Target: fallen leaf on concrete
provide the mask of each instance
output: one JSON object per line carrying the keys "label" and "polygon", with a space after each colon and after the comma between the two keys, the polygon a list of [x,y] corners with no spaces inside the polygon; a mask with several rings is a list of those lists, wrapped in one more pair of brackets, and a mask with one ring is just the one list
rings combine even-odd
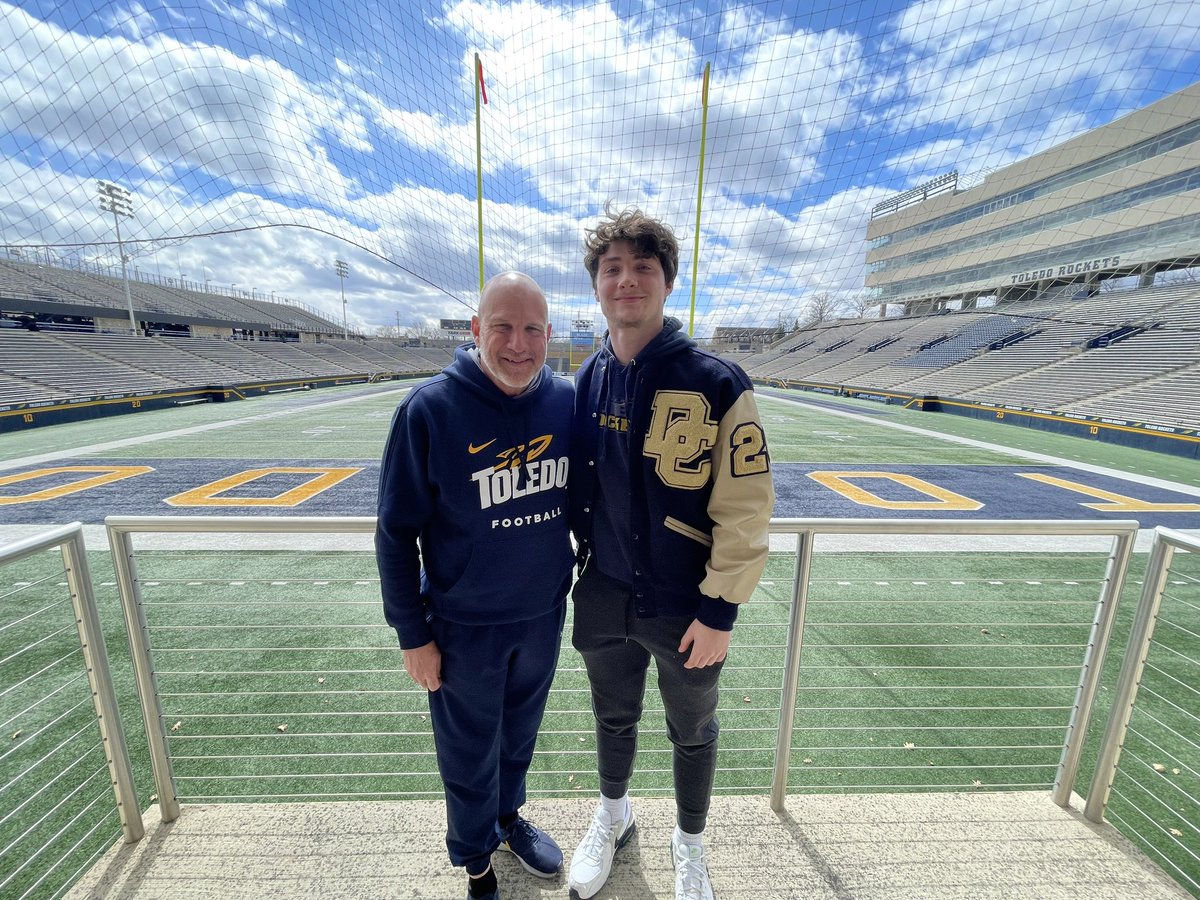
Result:
{"label": "fallen leaf on concrete", "polygon": [[285,732],[288,730],[288,726],[286,723],[282,723],[277,726],[277,731],[281,732]]}
{"label": "fallen leaf on concrete", "polygon": [[182,726],[182,721],[178,721],[171,726],[171,731],[178,731]]}
{"label": "fallen leaf on concrete", "polygon": [[1151,766],[1155,771],[1159,773],[1163,773],[1167,770],[1166,766],[1160,763],[1155,763]]}
{"label": "fallen leaf on concrete", "polygon": [[904,742],[904,749],[909,750],[915,749],[915,744],[912,742]]}

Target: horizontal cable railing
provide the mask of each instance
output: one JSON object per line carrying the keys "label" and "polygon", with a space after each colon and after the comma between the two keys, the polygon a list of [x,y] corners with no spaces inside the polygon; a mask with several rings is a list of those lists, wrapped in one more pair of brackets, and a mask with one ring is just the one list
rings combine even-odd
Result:
{"label": "horizontal cable railing", "polygon": [[143,827],[84,548],[81,526],[73,523],[0,548],[0,720],[4,741],[0,756],[0,897],[61,896],[120,836],[128,843],[142,838]]}
{"label": "horizontal cable railing", "polygon": [[1200,626],[1200,538],[1162,527],[1156,529],[1142,590],[1084,813],[1094,823],[1107,819],[1192,893],[1200,896]]}
{"label": "horizontal cable railing", "polygon": [[[1049,789],[1060,806],[1069,801],[1118,599],[1137,529],[1137,522],[862,520],[774,520],[772,532],[798,534],[790,620],[787,626],[780,727],[771,794],[773,807],[780,811],[788,791],[895,791]],[[817,540],[845,539],[867,536],[890,543],[891,552],[816,553]],[[933,540],[969,541],[959,553],[928,553]]]}
{"label": "horizontal cable railing", "polygon": [[[810,791],[1070,788],[1086,723],[1114,605],[1131,547],[1136,523],[794,521],[773,522],[774,533],[800,535],[797,551],[773,551],[754,600],[742,608],[722,680],[717,790],[723,794]],[[374,519],[202,518],[109,518],[109,534],[132,643],[162,814],[169,821],[183,802],[440,797],[426,695],[405,676],[394,634],[384,623],[370,538]],[[557,796],[596,791],[594,725],[584,665],[570,644],[570,618],[529,782],[530,795]],[[318,538],[316,549],[235,552],[205,548],[133,550],[136,534],[308,534]],[[671,751],[659,698],[650,680],[634,789],[644,795],[671,795]],[[920,552],[923,536],[967,534],[991,541],[1025,537],[1024,548],[947,555]],[[815,534],[886,534],[886,552],[812,552]],[[1042,548],[1047,535],[1090,539],[1084,549]],[[350,550],[333,546],[334,537],[351,541]],[[906,551],[899,535],[919,536]]]}

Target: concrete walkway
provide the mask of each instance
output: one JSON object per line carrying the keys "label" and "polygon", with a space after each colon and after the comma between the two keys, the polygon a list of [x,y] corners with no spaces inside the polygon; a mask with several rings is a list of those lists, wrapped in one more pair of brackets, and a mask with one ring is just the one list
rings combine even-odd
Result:
{"label": "concrete walkway", "polygon": [[[1151,900],[1190,897],[1111,828],[1086,823],[1077,798],[1068,810],[1055,806],[1045,792],[911,795],[790,796],[784,815],[773,813],[765,796],[715,798],[709,824],[710,868],[718,900],[934,900],[938,898],[1062,900]],[[69,898],[318,898],[431,898],[459,900],[465,896],[465,876],[445,860],[443,806],[435,801],[346,804],[244,804],[185,806],[179,820],[163,825],[154,806],[145,815],[147,834],[138,844],[114,846],[69,894]],[[668,846],[674,821],[672,800],[635,798],[638,835],[618,853],[610,880],[596,900],[643,900],[674,897]],[[523,811],[561,841],[568,858],[591,816],[594,799],[532,800]],[[509,854],[500,852],[494,857],[505,900],[536,900],[568,897],[565,876],[543,881],[526,874]]]}

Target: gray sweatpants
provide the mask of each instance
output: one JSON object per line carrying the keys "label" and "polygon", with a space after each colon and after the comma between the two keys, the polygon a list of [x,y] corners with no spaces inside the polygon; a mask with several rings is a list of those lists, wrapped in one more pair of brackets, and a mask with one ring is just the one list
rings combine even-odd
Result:
{"label": "gray sweatpants", "polygon": [[673,768],[678,826],[693,834],[704,830],[715,776],[719,722],[716,715],[719,677],[723,663],[697,669],[684,669],[688,653],[678,653],[679,643],[694,617],[638,618],[633,610],[630,586],[600,573],[593,560],[589,563],[573,588],[574,615],[573,644],[581,653],[587,669],[596,724],[600,792],[613,799],[623,796],[632,777],[648,667],[653,656],[673,750]]}

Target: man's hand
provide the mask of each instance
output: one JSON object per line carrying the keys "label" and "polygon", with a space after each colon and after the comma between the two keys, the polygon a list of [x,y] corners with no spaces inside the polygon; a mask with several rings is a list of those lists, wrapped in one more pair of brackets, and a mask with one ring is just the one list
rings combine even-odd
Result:
{"label": "man's hand", "polygon": [[420,647],[402,651],[403,660],[406,671],[417,684],[431,692],[437,691],[441,686],[441,656],[440,651],[435,642],[431,641]]}
{"label": "man's hand", "polygon": [[723,661],[726,657],[731,639],[731,632],[713,629],[703,624],[697,619],[693,621],[683,636],[678,650],[681,654],[691,648],[691,653],[685,664],[684,668],[703,668]]}

